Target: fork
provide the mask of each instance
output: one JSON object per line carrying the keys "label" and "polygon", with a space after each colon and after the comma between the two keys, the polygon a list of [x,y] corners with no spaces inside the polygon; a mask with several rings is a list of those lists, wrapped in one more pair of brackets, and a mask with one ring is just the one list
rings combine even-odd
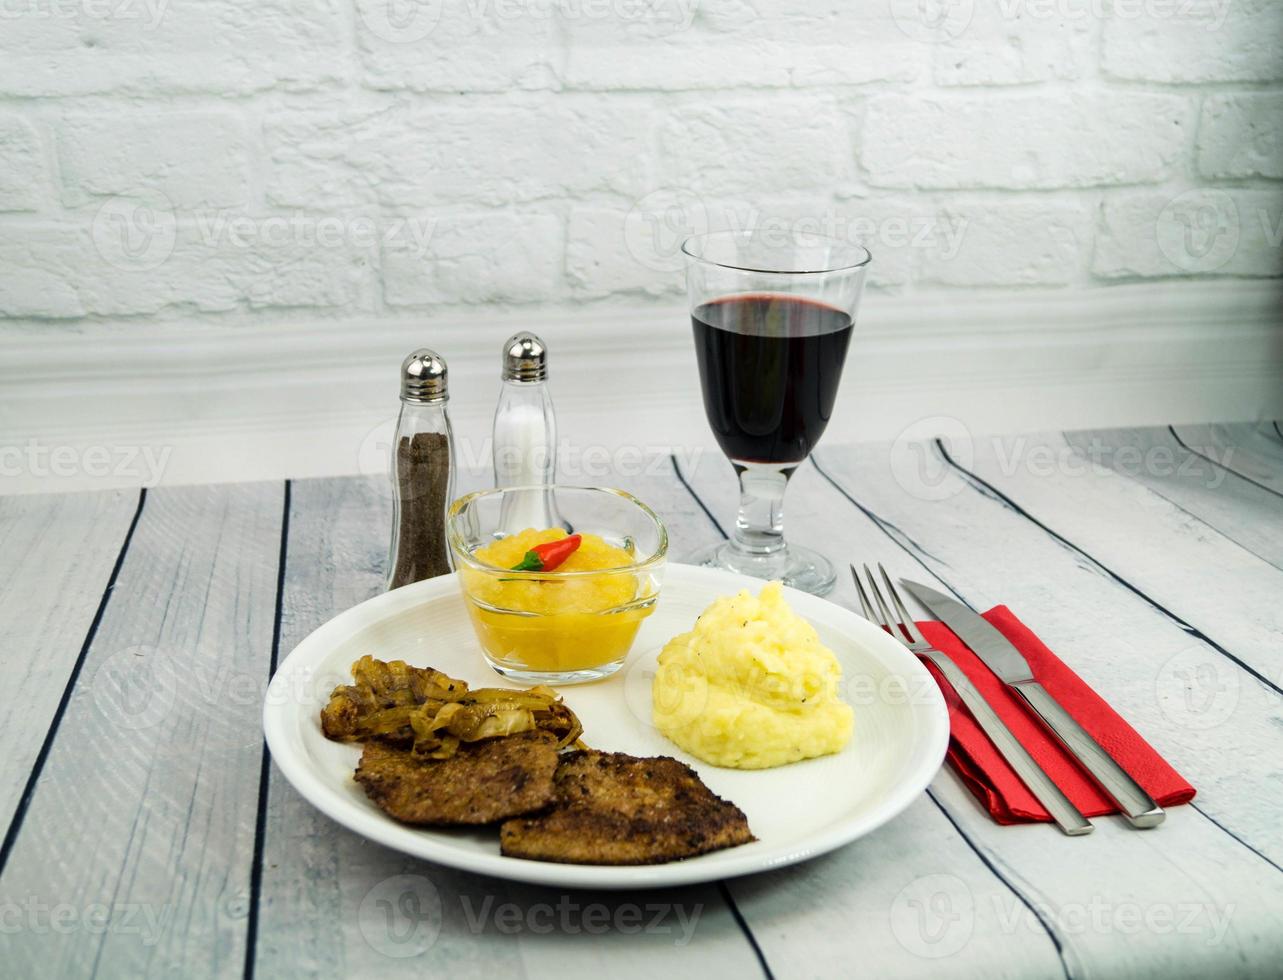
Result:
{"label": "fork", "polygon": [[916,655],[930,661],[942,674],[999,752],[1066,835],[1078,836],[1090,833],[1094,826],[1056,785],[1023,746],[951,658],[934,648],[919,631],[883,566],[880,562],[878,567],[886,592],[895,608],[894,614],[868,565],[862,565],[870,592],[876,602],[876,611],[853,563],[850,568],[865,619],[884,629]]}

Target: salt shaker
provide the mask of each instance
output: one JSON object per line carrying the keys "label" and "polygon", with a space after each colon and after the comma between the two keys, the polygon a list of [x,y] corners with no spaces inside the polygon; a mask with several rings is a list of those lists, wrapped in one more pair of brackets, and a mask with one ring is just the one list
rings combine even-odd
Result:
{"label": "salt shaker", "polygon": [[389,589],[451,572],[446,530],[446,511],[454,492],[454,448],[448,410],[447,364],[431,349],[421,348],[410,354],[402,363],[400,395],[401,407],[394,443],[392,466],[393,490],[393,521],[390,555]]}
{"label": "salt shaker", "polygon": [[[502,387],[493,426],[493,455],[496,487],[549,486],[556,481],[556,427],[552,400],[548,389],[547,348],[539,336],[523,330],[508,339],[502,353]],[[527,528],[544,529],[559,525],[551,492],[545,489],[518,494],[505,494],[499,520],[500,530],[506,533],[515,533]]]}

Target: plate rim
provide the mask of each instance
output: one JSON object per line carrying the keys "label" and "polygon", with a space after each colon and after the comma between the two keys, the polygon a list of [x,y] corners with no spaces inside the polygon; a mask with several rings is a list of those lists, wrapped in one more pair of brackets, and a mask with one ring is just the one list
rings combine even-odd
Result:
{"label": "plate rim", "polygon": [[[860,818],[842,820],[798,845],[767,856],[752,851],[753,845],[721,851],[718,863],[709,866],[696,858],[653,865],[573,865],[462,851],[432,836],[430,828],[403,827],[381,814],[364,812],[339,793],[306,763],[307,753],[300,726],[304,700],[280,696],[315,648],[330,648],[372,621],[384,620],[440,595],[459,594],[454,574],[415,583],[371,597],[340,612],[312,631],[279,663],[265,694],[262,716],[264,737],[273,763],[304,800],[344,828],[378,845],[447,867],[531,884],[604,889],[664,887],[717,881],[780,868],[826,854],[869,833],[898,816],[927,788],[943,763],[950,735],[945,699],[924,665],[906,647],[847,607],[823,598],[785,587],[789,605],[806,618],[805,609],[821,602],[849,618],[858,633],[886,638],[874,641],[894,660],[903,662],[902,674],[919,684],[912,689],[928,692],[926,700],[911,706],[923,727],[915,755],[922,756],[913,777],[899,782],[873,812]],[[704,579],[720,591],[760,588],[765,582],[728,571],[670,562],[665,573],[665,588],[672,573]],[[414,836],[390,838],[378,831],[390,826]]]}

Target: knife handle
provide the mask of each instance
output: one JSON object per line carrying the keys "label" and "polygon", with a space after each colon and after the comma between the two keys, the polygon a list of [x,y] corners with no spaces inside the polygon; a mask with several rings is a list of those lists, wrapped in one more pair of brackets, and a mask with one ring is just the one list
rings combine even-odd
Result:
{"label": "knife handle", "polygon": [[953,687],[963,703],[1000,753],[1065,834],[1075,836],[1088,834],[1094,829],[1092,824],[1077,808],[1041,768],[996,713],[973,686],[962,670],[947,656],[932,650],[919,653],[935,665]]}
{"label": "knife handle", "polygon": [[1165,820],[1165,812],[1146,792],[1052,696],[1041,684],[1035,681],[1022,681],[1011,686],[1023,699],[1115,803],[1132,826],[1142,829],[1155,827]]}

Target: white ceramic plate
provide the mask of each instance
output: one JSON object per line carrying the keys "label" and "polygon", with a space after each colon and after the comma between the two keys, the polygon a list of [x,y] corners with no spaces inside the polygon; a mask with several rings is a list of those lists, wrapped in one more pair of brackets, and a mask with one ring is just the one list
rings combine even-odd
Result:
{"label": "white ceramic plate", "polygon": [[625,668],[604,682],[563,688],[564,698],[584,723],[586,740],[593,748],[642,755],[672,755],[693,766],[713,791],[743,809],[757,842],[679,862],[643,867],[577,866],[502,857],[496,829],[433,831],[398,825],[370,803],[352,777],[360,747],[331,742],[322,736],[318,714],[334,685],[350,682],[349,665],[364,654],[438,668],[475,686],[510,686],[484,664],[453,575],[432,579],[377,596],[337,616],[306,638],[283,662],[269,686],[264,709],[264,730],[273,758],[284,775],[306,799],[337,822],[375,842],[439,864],[511,879],[561,887],[638,888],[717,880],[788,865],[822,854],[863,836],[898,814],[925,788],[943,761],[948,735],[947,712],[938,688],[916,658],[882,631],[845,608],[809,595],[786,589],[789,605],[815,625],[823,642],[837,653],[844,670],[844,697],[855,709],[855,737],[841,753],[770,770],[740,771],[714,767],[684,754],[650,725],[650,685],[658,653],[669,637],[689,629],[698,614],[717,596],[748,588],[757,591],[763,583],[723,572],[670,563],[656,612],[645,622]]}

